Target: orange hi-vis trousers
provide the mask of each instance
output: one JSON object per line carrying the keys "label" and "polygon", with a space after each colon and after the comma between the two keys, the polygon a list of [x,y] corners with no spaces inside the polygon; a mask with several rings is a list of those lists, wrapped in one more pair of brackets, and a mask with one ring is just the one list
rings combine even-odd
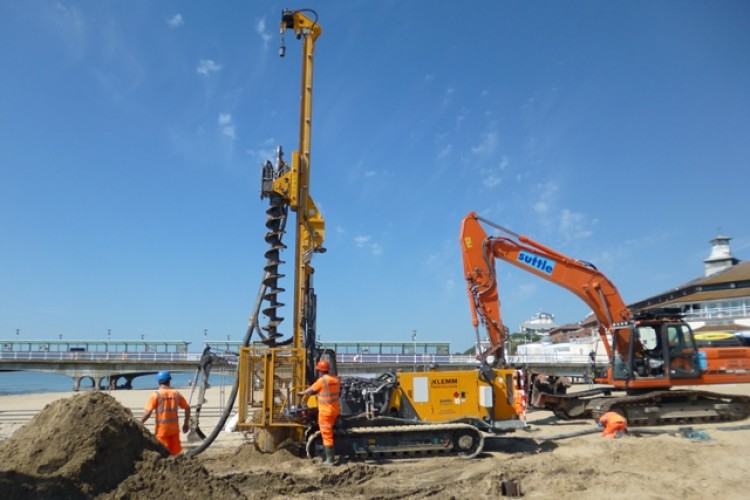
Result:
{"label": "orange hi-vis trousers", "polygon": [[325,415],[319,412],[318,418],[318,422],[321,434],[324,447],[330,447],[334,446],[334,426],[337,416],[335,415]]}

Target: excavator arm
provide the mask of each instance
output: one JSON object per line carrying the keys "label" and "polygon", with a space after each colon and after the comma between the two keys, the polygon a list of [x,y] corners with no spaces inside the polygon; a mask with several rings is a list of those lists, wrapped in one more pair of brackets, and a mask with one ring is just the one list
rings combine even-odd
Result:
{"label": "excavator arm", "polygon": [[[611,361],[613,352],[607,337],[615,322],[630,322],[631,314],[613,283],[590,263],[570,258],[525,236],[514,233],[471,212],[463,220],[461,228],[461,242],[466,283],[473,324],[477,329],[480,321],[485,325],[491,346],[481,357],[497,353],[499,358],[503,358],[503,346],[506,336],[501,316],[495,265],[495,259],[500,259],[569,290],[585,302],[592,310],[599,323],[599,332]],[[627,356],[629,335],[620,333],[616,338],[615,350],[622,355]],[[502,233],[497,236],[488,236],[481,223],[492,226]]]}

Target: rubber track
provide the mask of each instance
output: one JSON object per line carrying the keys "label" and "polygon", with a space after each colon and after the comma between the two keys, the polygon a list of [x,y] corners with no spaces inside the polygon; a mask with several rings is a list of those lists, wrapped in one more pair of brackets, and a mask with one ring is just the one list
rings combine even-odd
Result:
{"label": "rubber track", "polygon": [[[657,402],[663,402],[668,403],[672,400],[676,401],[687,398],[694,399],[700,398],[717,403],[740,403],[744,407],[741,412],[730,415],[711,415],[704,418],[696,417],[688,417],[689,423],[703,423],[723,421],[740,421],[750,417],[750,396],[723,394],[707,391],[678,390],[680,391],[660,391],[639,395],[605,398],[597,398],[597,403],[590,406],[592,416],[597,420],[603,414],[615,407],[623,408],[627,414],[627,407],[648,406]],[[639,420],[637,426],[666,425],[685,423],[685,418],[657,418],[654,422],[648,422]]]}
{"label": "rubber track", "polygon": [[[474,426],[467,424],[415,424],[411,425],[391,426],[373,426],[351,427],[344,429],[335,429],[335,439],[345,439],[349,436],[355,435],[359,436],[383,434],[391,435],[401,433],[413,433],[417,431],[432,434],[437,431],[464,430],[471,430],[479,439],[479,443],[476,447],[475,451],[469,454],[459,454],[455,448],[444,451],[429,449],[422,451],[410,450],[402,452],[402,457],[417,456],[422,456],[427,453],[432,454],[440,454],[445,453],[465,458],[473,458],[483,451],[484,443],[484,434]],[[306,446],[306,451],[308,458],[314,458],[314,449],[313,442],[322,435],[319,430],[309,436]],[[394,451],[369,453],[368,457],[373,458],[380,456],[393,456]]]}

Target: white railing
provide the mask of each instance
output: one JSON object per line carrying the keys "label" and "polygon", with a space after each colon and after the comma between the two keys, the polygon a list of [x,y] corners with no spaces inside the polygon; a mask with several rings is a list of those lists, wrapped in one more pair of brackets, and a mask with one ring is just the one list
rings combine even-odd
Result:
{"label": "white railing", "polygon": [[424,364],[428,364],[432,363],[439,364],[469,364],[477,362],[475,356],[459,355],[407,354],[337,354],[337,363],[365,363],[388,364],[407,364],[411,363]]}
{"label": "white railing", "polygon": [[693,320],[736,318],[745,318],[750,316],[750,307],[747,305],[739,305],[741,306],[727,307],[712,307],[700,308],[692,310],[683,311],[683,318],[688,321]]}
{"label": "white railing", "polygon": [[201,354],[195,353],[165,353],[143,352],[117,352],[43,351],[0,351],[0,360],[25,361],[163,361],[193,361],[197,362],[201,358]]}
{"label": "white railing", "polygon": [[[526,364],[530,363],[537,364],[574,364],[587,365],[590,361],[589,355],[574,355],[562,353],[550,353],[548,354],[540,354],[516,355],[507,357],[508,362],[512,364]],[[598,354],[596,358],[596,363],[608,363],[607,355]]]}

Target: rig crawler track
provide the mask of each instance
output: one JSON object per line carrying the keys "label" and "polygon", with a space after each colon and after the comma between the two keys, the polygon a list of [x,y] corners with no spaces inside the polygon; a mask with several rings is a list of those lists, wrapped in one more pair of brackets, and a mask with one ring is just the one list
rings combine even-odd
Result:
{"label": "rig crawler track", "polygon": [[638,395],[595,399],[588,405],[592,417],[597,419],[606,412],[611,410],[620,412],[626,417],[629,425],[648,426],[693,423],[740,421],[750,417],[750,396],[728,395],[705,391],[683,390],[667,390]]}
{"label": "rig crawler track", "polygon": [[[464,458],[474,458],[484,449],[484,434],[473,425],[456,423],[457,424],[422,424],[387,426],[358,426],[335,430],[334,441],[337,454],[362,458],[402,457],[402,458],[440,454],[458,456]],[[322,437],[319,430],[308,437],[306,448],[307,456],[311,458],[322,455]]]}
{"label": "rig crawler track", "polygon": [[615,411],[626,417],[630,426],[651,426],[694,423],[740,421],[750,417],[750,397],[695,390],[672,390],[654,391],[638,395],[603,395],[601,389],[572,394],[541,394],[538,398],[543,408],[549,410],[561,419],[597,419],[608,411]]}

